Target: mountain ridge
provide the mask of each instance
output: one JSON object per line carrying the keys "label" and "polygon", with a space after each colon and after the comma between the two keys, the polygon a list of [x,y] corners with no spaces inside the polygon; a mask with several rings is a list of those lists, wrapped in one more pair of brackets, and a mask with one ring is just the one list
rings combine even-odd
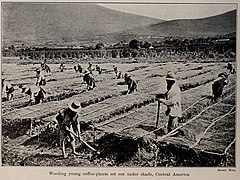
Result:
{"label": "mountain ridge", "polygon": [[168,36],[179,37],[213,36],[227,34],[236,32],[236,10],[230,11],[219,15],[196,19],[179,19],[167,21],[117,11],[110,9],[91,3],[35,3],[2,3],[2,21],[3,27],[2,29],[3,43],[10,43],[18,41],[25,43],[42,43],[53,42],[59,44],[63,44],[71,42],[82,44],[96,43],[101,42],[107,43],[110,42],[129,41],[134,38],[139,38],[143,36],[150,37],[148,36],[164,37]]}
{"label": "mountain ridge", "polygon": [[170,36],[188,37],[201,36],[208,36],[221,35],[236,32],[236,10],[235,10],[214,16],[206,17],[208,18],[190,19],[179,19],[167,21],[162,22],[150,25],[145,27],[132,29],[132,30],[123,31],[122,33],[125,34],[129,34],[142,35],[149,34],[147,35]]}
{"label": "mountain ridge", "polygon": [[148,25],[153,23],[162,22],[162,20],[120,12],[116,11],[94,4],[83,4],[73,3],[57,4],[49,3],[45,4],[41,3],[3,3],[2,9],[3,13],[3,39],[11,41],[18,40],[28,41],[55,40],[65,42],[79,40],[85,37],[92,37],[96,35],[103,35],[107,33],[111,33]]}

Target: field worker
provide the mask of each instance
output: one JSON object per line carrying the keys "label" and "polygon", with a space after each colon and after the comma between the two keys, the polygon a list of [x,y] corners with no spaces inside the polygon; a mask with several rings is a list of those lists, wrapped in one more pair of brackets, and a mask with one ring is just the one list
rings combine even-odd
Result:
{"label": "field worker", "polygon": [[168,133],[177,127],[178,127],[178,122],[180,117],[181,118],[182,117],[181,98],[181,91],[172,72],[169,71],[166,77],[167,89],[166,95],[166,99],[158,99],[160,103],[162,103],[166,105],[167,107],[166,115],[169,116],[168,124],[167,127]]}
{"label": "field worker", "polygon": [[64,62],[61,62],[60,67],[60,72],[63,72],[64,71],[64,67],[65,67],[63,63]]}
{"label": "field worker", "polygon": [[123,72],[119,71],[117,77],[117,79],[120,79],[122,77],[122,73]]}
{"label": "field worker", "polygon": [[41,63],[41,69],[47,71],[45,72],[50,73],[51,71],[50,67],[46,64],[42,65]]}
{"label": "field worker", "polygon": [[127,94],[134,93],[132,92],[137,91],[137,84],[131,77],[131,76],[126,73],[125,72],[124,79],[125,81],[128,86],[128,89]]}
{"label": "field worker", "polygon": [[80,64],[77,65],[78,69],[78,72],[81,73],[82,73],[82,68]]}
{"label": "field worker", "polygon": [[214,81],[212,85],[212,101],[216,102],[222,95],[224,86],[228,84],[228,75],[225,73],[221,73],[217,76],[219,77],[215,80]]}
{"label": "field worker", "polygon": [[45,63],[45,67],[44,71],[45,69],[47,73],[50,73],[51,71],[50,67],[46,64]]}
{"label": "field worker", "polygon": [[96,65],[96,72],[97,70],[100,75],[102,72],[102,68],[101,70],[100,66]]}
{"label": "field worker", "polygon": [[88,66],[87,70],[88,70],[90,74],[94,74],[91,72],[95,69],[92,68],[92,63],[90,62],[89,61]]}
{"label": "field worker", "polygon": [[46,65],[45,61],[42,61],[41,64],[41,68],[44,69],[45,69],[45,65]]}
{"label": "field worker", "polygon": [[113,64],[113,68],[117,79],[120,79],[122,76],[122,72],[117,70],[119,69],[114,65]]}
{"label": "field worker", "polygon": [[29,103],[30,102],[32,104],[41,104],[43,101],[45,97],[46,92],[44,90],[42,87],[34,86],[29,86],[25,85],[21,87],[22,91],[22,93],[24,93],[28,95],[29,95],[30,99]]}
{"label": "field worker", "polygon": [[91,74],[87,71],[85,71],[83,79],[84,83],[85,81],[87,85],[87,90],[92,90],[96,87],[95,80]]}
{"label": "field worker", "polygon": [[60,139],[60,145],[62,149],[63,158],[67,158],[67,156],[65,150],[65,143],[68,137],[70,139],[72,150],[74,155],[80,155],[80,154],[76,152],[75,143],[75,136],[73,135],[77,135],[80,139],[80,129],[79,116],[78,112],[80,108],[80,103],[78,102],[71,102],[68,107],[59,111],[56,117],[56,122],[58,123]]}
{"label": "field worker", "polygon": [[74,65],[74,71],[77,72],[78,72],[77,65]]}
{"label": "field worker", "polygon": [[114,64],[113,67],[116,77],[118,78],[118,69]]}
{"label": "field worker", "polygon": [[8,101],[12,99],[13,97],[13,93],[15,89],[14,88],[11,83],[7,82],[4,77],[3,79],[2,77],[2,99],[4,99]]}
{"label": "field worker", "polygon": [[236,70],[237,69],[233,68],[232,74],[236,74]]}
{"label": "field worker", "polygon": [[44,76],[38,67],[35,71],[36,71],[36,77],[37,79],[36,86],[45,86],[46,85],[46,81]]}
{"label": "field worker", "polygon": [[41,63],[41,68],[45,68],[46,63],[46,59],[44,59]]}
{"label": "field worker", "polygon": [[229,62],[227,65],[227,70],[229,70],[229,74],[232,73],[233,69],[233,65]]}

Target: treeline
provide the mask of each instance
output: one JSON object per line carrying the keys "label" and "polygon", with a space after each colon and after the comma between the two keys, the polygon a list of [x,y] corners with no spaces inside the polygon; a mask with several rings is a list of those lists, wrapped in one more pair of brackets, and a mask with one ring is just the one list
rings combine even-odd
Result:
{"label": "treeline", "polygon": [[236,36],[222,36],[218,37],[211,37],[186,39],[172,38],[166,38],[162,41],[157,41],[152,43],[147,41],[141,41],[134,39],[126,43],[121,42],[110,46],[106,46],[102,43],[99,43],[94,46],[86,47],[27,47],[18,49],[12,45],[7,49],[3,49],[3,56],[15,56],[26,59],[27,58],[31,59],[44,58],[54,59],[55,58],[111,58],[181,58],[192,59],[196,58],[200,58],[204,59],[209,58],[223,57],[228,58],[235,58],[236,54]]}

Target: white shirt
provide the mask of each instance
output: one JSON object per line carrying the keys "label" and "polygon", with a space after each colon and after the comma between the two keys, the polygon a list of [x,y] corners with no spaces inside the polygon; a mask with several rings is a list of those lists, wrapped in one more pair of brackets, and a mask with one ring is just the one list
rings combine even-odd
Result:
{"label": "white shirt", "polygon": [[12,87],[11,83],[10,83],[6,81],[4,81],[2,89],[2,95],[3,97],[7,97],[7,94],[10,88],[12,88]]}
{"label": "white shirt", "polygon": [[38,85],[39,83],[46,78],[44,76],[41,72],[36,74],[37,80]]}
{"label": "white shirt", "polygon": [[171,90],[167,91],[166,96],[166,101],[163,103],[165,104],[170,108],[170,112],[169,115],[171,116],[178,117],[182,117],[181,99],[181,91],[179,87],[176,82],[172,85]]}

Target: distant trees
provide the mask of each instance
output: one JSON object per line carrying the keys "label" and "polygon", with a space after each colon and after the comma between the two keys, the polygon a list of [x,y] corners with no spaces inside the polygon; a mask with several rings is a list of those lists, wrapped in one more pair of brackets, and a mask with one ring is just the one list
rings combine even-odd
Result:
{"label": "distant trees", "polygon": [[11,50],[15,51],[15,47],[16,46],[12,45],[7,48],[10,50]]}
{"label": "distant trees", "polygon": [[143,48],[147,48],[147,49],[151,47],[151,43],[150,43],[147,41],[144,43],[143,44],[141,47]]}
{"label": "distant trees", "polygon": [[26,54],[32,59],[41,58],[41,55],[44,54],[45,58],[70,58],[68,59],[77,58],[102,58],[109,57],[116,58],[147,57],[145,58],[154,57],[160,57],[164,58],[173,57],[179,57],[183,59],[188,57],[192,58],[200,58],[204,59],[207,57],[211,58],[215,58],[219,55],[229,58],[234,58],[236,55],[236,37],[224,37],[226,36],[213,37],[207,36],[209,37],[182,38],[184,37],[166,37],[157,41],[153,42],[153,39],[146,38],[134,39],[134,38],[129,40],[126,38],[125,40],[115,44],[107,43],[100,43],[92,44],[88,46],[78,46],[74,45],[68,46],[61,46],[57,45],[52,47],[44,46],[31,46],[22,44],[20,45],[16,44],[12,45],[11,44],[7,44],[2,48],[3,56],[15,56],[20,57],[24,59]]}
{"label": "distant trees", "polygon": [[129,48],[134,49],[138,49],[140,44],[138,40],[134,39],[130,41],[129,44]]}
{"label": "distant trees", "polygon": [[104,45],[103,43],[99,43],[94,47],[97,49],[101,49],[105,46]]}

